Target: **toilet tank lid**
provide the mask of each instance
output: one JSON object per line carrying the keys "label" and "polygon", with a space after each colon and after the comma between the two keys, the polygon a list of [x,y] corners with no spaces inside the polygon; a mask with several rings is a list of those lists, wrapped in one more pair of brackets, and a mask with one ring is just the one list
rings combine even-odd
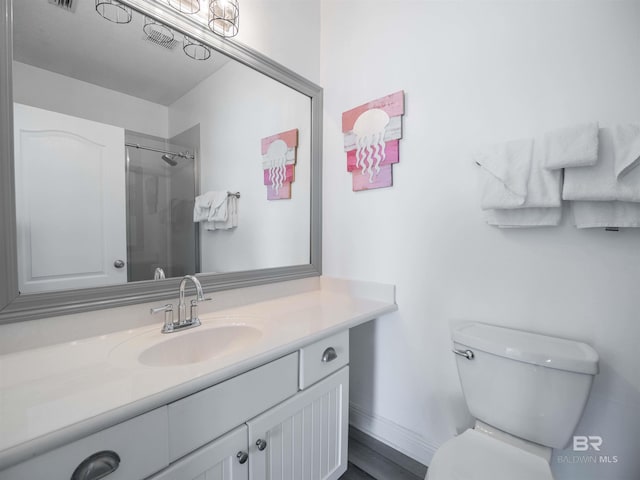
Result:
{"label": "toilet tank lid", "polygon": [[585,343],[523,331],[474,322],[455,326],[452,333],[454,342],[478,350],[519,361],[546,367],[574,372],[594,375],[598,373],[598,354],[593,348]]}

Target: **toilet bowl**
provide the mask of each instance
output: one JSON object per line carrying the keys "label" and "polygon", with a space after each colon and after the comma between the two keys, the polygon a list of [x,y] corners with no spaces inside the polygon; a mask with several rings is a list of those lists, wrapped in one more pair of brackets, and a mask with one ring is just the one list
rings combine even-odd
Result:
{"label": "toilet bowl", "polygon": [[453,328],[452,333],[459,375],[466,403],[476,420],[475,426],[443,444],[436,452],[428,469],[426,480],[553,480],[549,462],[552,448],[564,448],[569,441],[585,407],[593,379],[598,371],[598,355],[589,345],[574,341],[479,323],[466,323]]}

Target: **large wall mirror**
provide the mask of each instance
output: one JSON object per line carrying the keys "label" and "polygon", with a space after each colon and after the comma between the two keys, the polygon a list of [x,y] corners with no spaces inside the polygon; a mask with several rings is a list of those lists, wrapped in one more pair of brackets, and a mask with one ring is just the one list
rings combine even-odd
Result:
{"label": "large wall mirror", "polygon": [[207,30],[198,17],[188,17],[172,9],[164,0],[83,1],[65,2],[0,0],[3,15],[1,64],[2,152],[2,239],[0,323],[154,300],[175,294],[180,277],[195,273],[210,291],[318,275],[320,271],[321,88],[241,44],[222,39]]}

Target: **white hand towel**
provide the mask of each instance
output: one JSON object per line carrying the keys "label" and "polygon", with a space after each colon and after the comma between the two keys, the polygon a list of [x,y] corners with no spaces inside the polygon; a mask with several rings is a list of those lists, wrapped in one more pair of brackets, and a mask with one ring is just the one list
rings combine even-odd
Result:
{"label": "white hand towel", "polygon": [[218,220],[205,223],[205,229],[209,231],[222,230],[228,230],[237,227],[238,223],[238,198],[233,195],[227,195],[227,217],[224,221],[222,220]]}
{"label": "white hand towel", "polygon": [[485,219],[488,224],[502,228],[518,228],[533,227],[556,226],[560,223],[562,212],[562,207],[554,208],[532,208],[504,209],[488,210],[484,211]]}
{"label": "white hand towel", "polygon": [[546,154],[544,164],[547,169],[553,170],[570,167],[578,167],[594,165],[598,159],[598,122],[594,122],[563,128],[550,132],[545,135]]}
{"label": "white hand towel", "polygon": [[566,200],[613,201],[640,202],[640,168],[635,168],[640,162],[640,126],[627,124],[609,128],[602,128],[599,132],[599,160],[595,165],[588,167],[569,168],[565,169],[564,184],[562,198]]}
{"label": "white hand towel", "polygon": [[209,216],[212,203],[215,197],[215,192],[207,192],[203,194],[196,197],[194,204],[193,221],[196,222],[206,221]]}
{"label": "white hand towel", "polygon": [[483,210],[499,208],[513,208],[524,205],[527,195],[527,186],[529,179],[533,147],[533,139],[525,139],[505,143],[488,147],[474,156],[475,162],[481,166],[482,190],[481,206]]}
{"label": "white hand towel", "polygon": [[228,212],[227,208],[228,202],[228,195],[227,191],[214,191],[213,194],[213,198],[208,218],[207,220],[210,222],[219,221],[227,221]]}
{"label": "white hand towel", "polygon": [[572,205],[575,227],[580,228],[624,227],[640,227],[640,203],[611,201],[613,202],[587,201],[574,201]]}

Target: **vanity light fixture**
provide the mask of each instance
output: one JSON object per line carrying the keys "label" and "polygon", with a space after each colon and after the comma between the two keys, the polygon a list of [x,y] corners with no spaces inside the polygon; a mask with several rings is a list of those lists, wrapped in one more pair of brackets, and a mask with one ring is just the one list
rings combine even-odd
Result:
{"label": "vanity light fixture", "polygon": [[114,23],[123,24],[129,23],[132,21],[133,15],[132,9],[116,0],[96,0],[95,5],[96,11],[104,18]]}
{"label": "vanity light fixture", "polygon": [[239,9],[238,0],[210,0],[209,9],[208,25],[210,30],[217,35],[227,38],[233,37],[238,34],[239,26]]}
{"label": "vanity light fixture", "polygon": [[[209,0],[208,17],[207,12],[200,9],[200,2],[205,0],[163,0],[172,8],[186,15],[191,15],[201,24],[206,24],[213,33],[223,37],[232,37],[238,34],[239,12],[238,0]],[[170,50],[174,48],[179,41],[174,31],[162,23],[145,16],[143,29],[147,39],[156,44]],[[133,16],[132,9],[117,0],[95,0],[97,13],[107,20],[116,23],[131,23]],[[184,34],[183,39],[183,50],[186,55],[193,59],[201,61],[208,60],[212,54],[210,47]]]}
{"label": "vanity light fixture", "polygon": [[200,10],[200,0],[167,0],[168,5],[182,13],[191,14],[197,14]]}
{"label": "vanity light fixture", "polygon": [[207,60],[211,55],[210,48],[203,44],[185,35],[183,41],[183,50],[185,54],[192,58],[196,60]]}

